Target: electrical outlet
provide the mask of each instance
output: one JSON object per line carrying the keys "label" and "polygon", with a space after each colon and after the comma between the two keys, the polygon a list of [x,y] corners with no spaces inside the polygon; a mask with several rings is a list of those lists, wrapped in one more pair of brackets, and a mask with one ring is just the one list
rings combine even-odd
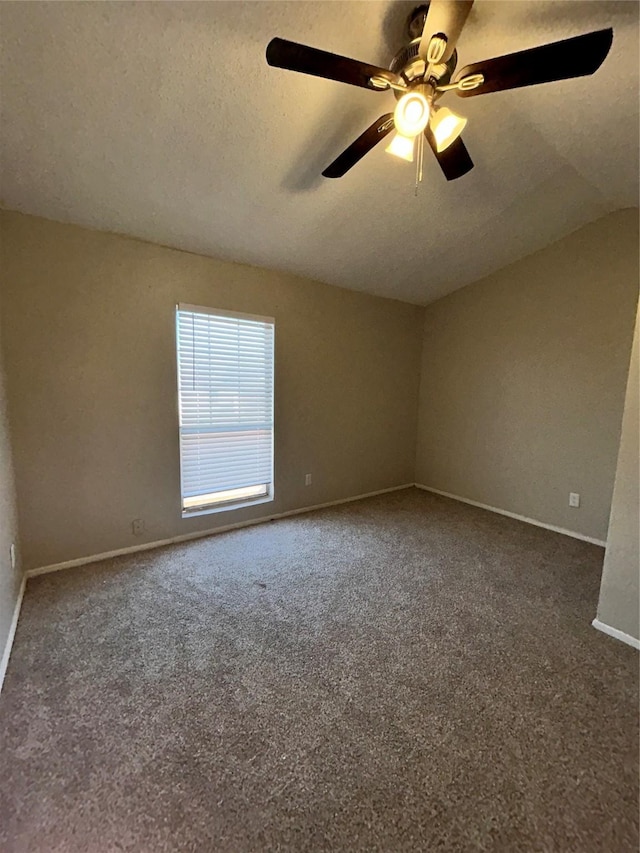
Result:
{"label": "electrical outlet", "polygon": [[145,524],[143,519],[133,519],[131,526],[133,535],[139,536],[143,533],[145,528]]}
{"label": "electrical outlet", "polygon": [[580,506],[580,495],[577,493],[569,493],[569,506],[576,508]]}
{"label": "electrical outlet", "polygon": [[312,475],[309,473],[305,475],[305,486],[310,486],[312,483]]}
{"label": "electrical outlet", "polygon": [[10,547],[10,554],[11,568],[15,570],[16,564],[16,548],[15,543],[12,543]]}

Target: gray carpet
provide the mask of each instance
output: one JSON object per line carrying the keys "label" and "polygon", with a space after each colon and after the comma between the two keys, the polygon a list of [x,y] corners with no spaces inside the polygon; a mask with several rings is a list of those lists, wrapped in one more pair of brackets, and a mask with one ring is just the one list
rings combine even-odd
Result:
{"label": "gray carpet", "polygon": [[597,602],[602,549],[413,489],[218,536],[30,579],[0,705],[0,848],[4,851],[472,851],[637,851],[638,842],[638,664],[636,652],[590,628]]}

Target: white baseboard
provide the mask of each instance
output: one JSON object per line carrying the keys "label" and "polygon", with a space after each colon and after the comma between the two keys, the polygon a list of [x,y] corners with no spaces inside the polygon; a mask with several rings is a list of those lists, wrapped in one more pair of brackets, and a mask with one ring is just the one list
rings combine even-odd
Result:
{"label": "white baseboard", "polygon": [[482,503],[450,493],[420,484],[416,483],[415,486],[420,489],[480,508],[543,528],[561,534],[602,547],[606,547],[606,541],[593,538],[580,533],[546,523],[499,508]]}
{"label": "white baseboard", "polygon": [[640,650],[640,640],[634,637],[608,625],[595,618],[592,622],[593,627],[607,635],[621,641],[637,650]]}
{"label": "white baseboard", "polygon": [[58,563],[30,569],[25,572],[27,578],[61,570],[89,564],[111,558],[157,548],[173,544],[206,537],[246,527],[321,509],[413,487],[413,483],[401,485],[378,490],[367,493],[292,510],[196,532],[188,533],[165,539],[118,549],[102,553],[74,559]]}
{"label": "white baseboard", "polygon": [[0,691],[1,691],[8,665],[11,652],[16,631],[26,583],[26,575],[24,575],[19,590],[8,635],[0,664]]}

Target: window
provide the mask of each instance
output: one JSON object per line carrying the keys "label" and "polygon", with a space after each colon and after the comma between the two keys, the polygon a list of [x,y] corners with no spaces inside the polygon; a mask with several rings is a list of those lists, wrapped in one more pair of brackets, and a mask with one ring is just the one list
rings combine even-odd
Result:
{"label": "window", "polygon": [[273,379],[274,319],[265,318],[180,304],[177,308],[177,338],[182,515],[228,508],[273,499]]}

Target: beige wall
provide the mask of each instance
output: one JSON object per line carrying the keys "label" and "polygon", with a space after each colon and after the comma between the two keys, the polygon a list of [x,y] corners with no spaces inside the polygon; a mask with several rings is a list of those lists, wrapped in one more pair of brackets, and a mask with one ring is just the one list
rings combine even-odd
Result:
{"label": "beige wall", "polygon": [[[606,539],[638,288],[638,210],[625,210],[605,217],[541,251],[436,302],[426,309],[417,449],[417,482],[431,487],[602,540]],[[568,506],[569,491],[581,493],[581,508],[574,509]]]}
{"label": "beige wall", "polygon": [[608,537],[597,616],[600,621],[635,638],[640,639],[640,591],[639,587],[640,565],[640,458],[639,394],[640,382],[640,312],[637,319],[626,394]]}
{"label": "beige wall", "polygon": [[[119,237],[4,211],[1,219],[5,242],[4,329],[9,395],[24,564],[28,569],[381,489],[413,481],[422,316],[421,308],[272,272],[224,262]],[[265,505],[182,520],[180,510],[174,307],[178,301],[269,316],[276,318],[275,502]],[[133,537],[130,524],[135,517],[146,520],[145,536]],[[313,475],[313,486],[304,487],[304,474]]]}
{"label": "beige wall", "polygon": [[[2,352],[2,342],[0,339],[0,660],[4,653],[21,582],[21,574],[18,560],[14,570],[11,565],[10,550],[12,543],[18,544],[17,529],[17,519],[13,469],[6,400]],[[15,556],[19,557],[17,549]]]}
{"label": "beige wall", "polygon": [[[605,539],[615,470],[638,279],[638,211],[624,211],[612,215],[519,262],[424,309],[295,278],[14,213],[0,212],[4,241],[3,330],[24,563],[31,568],[223,525],[414,481],[599,539]],[[177,301],[276,316],[276,500],[271,504],[183,520],[180,511],[173,311]],[[421,347],[422,365],[416,469],[414,460]],[[130,525],[134,517],[146,520],[145,535],[133,537]],[[581,509],[568,508],[568,491],[581,493]],[[313,474],[313,486],[303,486],[306,472]]]}

